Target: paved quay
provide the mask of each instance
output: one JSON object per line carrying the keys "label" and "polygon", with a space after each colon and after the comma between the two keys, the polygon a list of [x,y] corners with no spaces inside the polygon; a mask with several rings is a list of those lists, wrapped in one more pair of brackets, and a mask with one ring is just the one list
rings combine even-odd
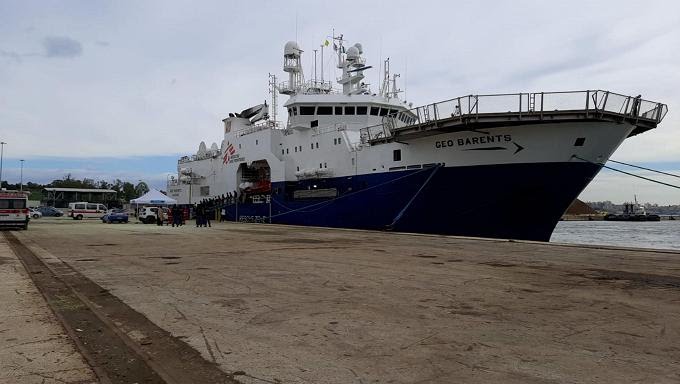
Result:
{"label": "paved quay", "polygon": [[34,285],[20,261],[12,251],[4,237],[0,236],[0,309],[0,372],[0,384],[14,384],[97,383],[95,376]]}
{"label": "paved quay", "polygon": [[[177,228],[135,224],[106,225],[96,221],[44,220],[33,221],[29,230],[11,233],[37,256],[52,263],[63,263],[127,306],[132,321],[113,322],[143,352],[171,337],[200,353],[200,357],[242,383],[628,383],[636,382],[675,383],[680,382],[680,253],[575,246],[287,226],[224,223],[208,228]],[[137,331],[132,324],[141,324],[135,312],[149,322]],[[113,316],[126,316],[119,304]],[[108,300],[99,307],[98,311],[107,311]],[[163,331],[149,331],[152,325]]]}

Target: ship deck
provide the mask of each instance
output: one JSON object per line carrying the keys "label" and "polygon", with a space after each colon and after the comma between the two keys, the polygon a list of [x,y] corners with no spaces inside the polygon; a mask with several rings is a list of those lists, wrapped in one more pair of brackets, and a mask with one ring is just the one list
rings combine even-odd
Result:
{"label": "ship deck", "polygon": [[392,141],[403,142],[437,134],[524,125],[579,122],[603,122],[627,123],[635,126],[630,136],[636,135],[657,127],[667,112],[667,106],[664,104],[602,90],[581,91],[470,95],[456,98],[415,108],[410,111],[415,118],[404,119],[402,114],[384,116],[382,124],[362,129],[362,137],[365,143],[373,145]]}
{"label": "ship deck", "polygon": [[[30,273],[18,270],[26,280],[30,276],[72,338],[94,341],[77,345],[99,375],[111,375],[110,368],[125,372],[127,365],[104,364],[92,356],[112,350],[107,343],[123,342],[111,358],[142,360],[157,377],[147,382],[336,383],[434,383],[675,382],[680,380],[680,332],[676,326],[680,313],[680,260],[678,252],[540,243],[486,239],[257,224],[213,223],[213,228],[173,227],[136,224],[105,225],[97,221],[46,218],[32,222],[28,231],[5,232],[0,240],[12,246],[0,248],[4,262],[20,259]],[[0,382],[29,383],[33,367],[51,347],[47,344],[19,344],[8,336],[19,331],[20,323],[1,325],[0,347],[7,355],[27,357],[0,360]],[[126,379],[141,382],[141,370],[131,371]],[[57,300],[51,299],[58,284],[64,284]],[[39,373],[44,376],[59,377],[57,370]],[[103,331],[111,337],[95,338]]]}

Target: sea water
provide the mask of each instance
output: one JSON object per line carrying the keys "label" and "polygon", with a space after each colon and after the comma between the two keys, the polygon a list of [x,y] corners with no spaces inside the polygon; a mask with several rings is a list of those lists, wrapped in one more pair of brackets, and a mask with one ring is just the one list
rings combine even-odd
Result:
{"label": "sea water", "polygon": [[550,240],[551,242],[581,244],[608,245],[626,247],[649,248],[680,250],[680,220],[665,220],[658,222],[624,222],[602,221],[560,221],[557,225]]}

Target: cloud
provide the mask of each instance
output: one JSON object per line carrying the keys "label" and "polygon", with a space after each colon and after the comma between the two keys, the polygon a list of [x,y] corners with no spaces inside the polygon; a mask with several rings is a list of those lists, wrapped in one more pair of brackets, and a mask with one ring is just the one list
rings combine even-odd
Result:
{"label": "cloud", "polygon": [[97,41],[94,43],[100,46],[105,47],[111,46],[109,45],[111,44],[107,41]]}
{"label": "cloud", "polygon": [[46,56],[52,58],[73,58],[82,55],[83,49],[81,43],[73,39],[68,37],[48,36],[43,40],[43,44]]}
{"label": "cloud", "polygon": [[0,50],[0,57],[5,57],[16,61],[20,61],[21,59],[22,54],[21,54],[17,52],[10,51]]}

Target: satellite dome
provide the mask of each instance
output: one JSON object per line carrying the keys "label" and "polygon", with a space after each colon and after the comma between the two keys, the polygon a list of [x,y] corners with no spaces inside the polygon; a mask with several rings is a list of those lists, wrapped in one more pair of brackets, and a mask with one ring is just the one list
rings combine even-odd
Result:
{"label": "satellite dome", "polygon": [[284,51],[284,56],[299,56],[299,52],[301,51],[297,42],[293,41],[290,41],[285,44]]}
{"label": "satellite dome", "polygon": [[354,44],[354,48],[355,47],[358,49],[359,53],[359,54],[363,54],[364,52],[363,53],[363,48],[361,43],[358,43]]}
{"label": "satellite dome", "polygon": [[355,46],[352,46],[348,48],[346,52],[347,56],[347,59],[351,60],[355,60],[359,58],[360,54],[360,53],[359,49]]}

